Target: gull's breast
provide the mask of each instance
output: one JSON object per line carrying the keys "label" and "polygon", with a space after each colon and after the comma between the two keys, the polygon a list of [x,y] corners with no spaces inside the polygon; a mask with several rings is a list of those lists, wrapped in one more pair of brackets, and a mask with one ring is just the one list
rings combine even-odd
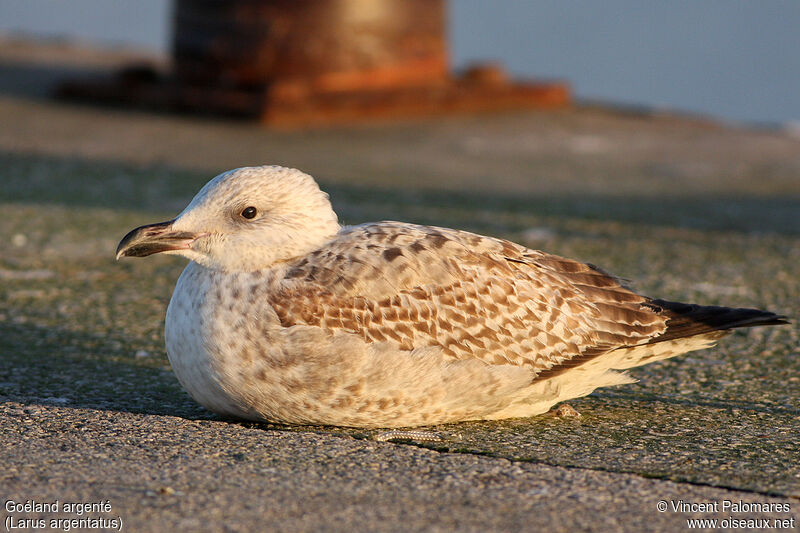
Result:
{"label": "gull's breast", "polygon": [[[208,269],[192,261],[185,269],[178,280],[166,314],[165,337],[169,361],[180,383],[198,403],[219,414],[253,419],[260,418],[251,409],[253,391],[247,389],[245,376],[252,372],[255,356],[253,346],[247,347],[244,338],[253,338],[247,332],[258,326],[267,330],[278,321],[268,319],[258,324],[264,313],[248,313],[245,291],[250,289],[244,274],[229,274]],[[262,343],[269,343],[268,335],[259,335]]]}

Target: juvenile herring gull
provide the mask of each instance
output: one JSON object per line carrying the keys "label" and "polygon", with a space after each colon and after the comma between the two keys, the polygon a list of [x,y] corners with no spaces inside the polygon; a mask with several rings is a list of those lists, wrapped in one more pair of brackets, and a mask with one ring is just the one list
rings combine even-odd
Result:
{"label": "juvenile herring gull", "polygon": [[235,169],[213,178],[174,220],[135,228],[120,241],[116,257],[165,253],[182,255],[191,261],[179,278],[167,311],[165,337],[169,360],[179,381],[196,401],[220,415],[288,423],[370,427],[406,427],[469,420],[526,417],[543,413],[559,402],[588,394],[598,387],[634,382],[620,371],[710,346],[732,328],[785,323],[784,317],[766,311],[685,304],[645,297],[631,291],[617,278],[592,265],[529,249],[508,241],[457,230],[388,221],[341,227],[327,197],[309,175],[294,169],[264,166]]}

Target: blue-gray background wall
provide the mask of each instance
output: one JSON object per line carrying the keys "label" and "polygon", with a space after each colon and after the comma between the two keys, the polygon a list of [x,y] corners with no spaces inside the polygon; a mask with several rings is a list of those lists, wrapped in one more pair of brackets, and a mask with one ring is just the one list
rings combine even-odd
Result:
{"label": "blue-gray background wall", "polygon": [[[517,76],[563,78],[571,81],[579,97],[698,112],[736,121],[783,123],[800,121],[800,0],[682,0],[656,1],[600,0],[450,0],[450,38],[453,63],[456,68],[476,60],[499,59]],[[0,0],[0,33],[25,33],[35,36],[75,38],[87,42],[133,45],[164,51],[168,46],[171,3],[167,0]]]}

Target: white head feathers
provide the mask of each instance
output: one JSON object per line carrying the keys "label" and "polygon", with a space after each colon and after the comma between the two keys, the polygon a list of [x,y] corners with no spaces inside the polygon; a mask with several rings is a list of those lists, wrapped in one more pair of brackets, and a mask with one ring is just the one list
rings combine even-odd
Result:
{"label": "white head feathers", "polygon": [[173,223],[173,231],[199,234],[189,249],[173,251],[209,268],[227,271],[252,271],[311,252],[332,238],[340,229],[336,215],[325,192],[321,191],[312,177],[298,170],[276,166],[260,166],[239,168],[220,174],[205,185]]}

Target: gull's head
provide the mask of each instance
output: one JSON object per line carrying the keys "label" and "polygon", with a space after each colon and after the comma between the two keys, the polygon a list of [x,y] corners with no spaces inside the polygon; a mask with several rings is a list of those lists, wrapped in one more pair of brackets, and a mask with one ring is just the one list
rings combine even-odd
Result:
{"label": "gull's head", "polygon": [[173,220],[139,227],[128,233],[117,247],[117,258],[125,256],[142,257],[157,253],[179,254],[210,268],[230,272],[260,270],[276,263],[306,254],[320,247],[338,232],[339,226],[327,194],[321,191],[312,177],[298,170],[275,166],[262,166],[235,169],[219,175],[206,184],[183,211]]}

